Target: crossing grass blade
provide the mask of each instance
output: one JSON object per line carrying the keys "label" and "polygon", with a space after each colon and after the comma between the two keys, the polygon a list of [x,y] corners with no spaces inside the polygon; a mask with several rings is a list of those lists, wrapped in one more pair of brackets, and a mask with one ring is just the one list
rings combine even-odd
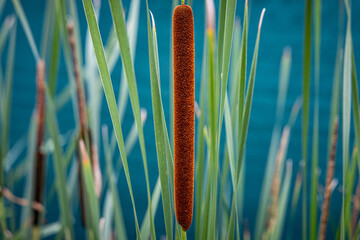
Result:
{"label": "crossing grass blade", "polygon": [[[118,114],[115,97],[110,76],[105,56],[102,42],[98,26],[93,7],[91,0],[83,0],[83,4],[93,44],[98,66],[105,94],[115,133],[116,138],[120,152],[121,157],[124,168],[132,203],[135,220],[135,225],[138,239],[141,239],[139,226],[138,223],[135,204],[133,194],[129,171],[128,166],[127,159],[123,137],[120,121]],[[142,130],[142,125],[140,128],[137,124],[139,130]],[[140,114],[140,108],[139,110],[139,116]],[[140,123],[141,125],[141,118]]]}
{"label": "crossing grass blade", "polygon": [[195,173],[195,180],[196,178],[195,185],[195,239],[199,239],[200,233],[202,214],[201,215],[203,203],[202,202],[203,196],[204,173],[205,163],[204,165],[205,154],[204,131],[203,131],[205,123],[205,119],[206,113],[205,115],[206,99],[205,101],[206,93],[205,95],[206,87],[206,67],[207,45],[208,43],[205,36],[204,41],[203,53],[202,64],[202,68],[200,90],[200,118],[198,119],[197,140],[196,150]]}
{"label": "crossing grass blade", "polygon": [[[140,0],[131,1],[131,2],[127,24],[128,35],[131,54],[134,62],[136,51],[136,47],[138,31],[138,26],[140,7]],[[125,71],[123,67],[121,75],[121,80],[117,102],[119,113],[119,118],[122,123],[124,118],[126,108],[128,101],[129,92],[128,87]],[[120,55],[120,51],[116,41],[117,39],[116,34],[114,29],[113,39],[114,38],[116,45],[116,51],[118,56]],[[115,145],[115,135],[113,134],[111,138],[111,146]],[[138,133],[136,131],[136,137],[138,137]],[[136,120],[135,123],[136,125]]]}
{"label": "crossing grass blade", "polygon": [[81,157],[82,171],[82,175],[85,187],[85,193],[87,210],[86,214],[86,221],[89,239],[99,239],[100,236],[99,231],[99,215],[98,200],[95,191],[95,187],[94,178],[92,174],[91,164],[89,156],[86,149],[84,141],[81,139],[79,143]]}
{"label": "crossing grass blade", "polygon": [[[10,113],[12,94],[13,81],[14,65],[14,60],[16,41],[16,22],[12,21],[14,22],[9,26],[13,25],[10,35],[9,40],[9,44],[7,60],[5,82],[5,92],[2,92],[2,89],[0,87],[0,94],[5,96],[0,98],[1,102],[1,115],[0,113],[1,121],[1,136],[0,159],[0,186],[5,186],[4,181],[3,172],[4,174],[4,165],[5,155],[8,151],[9,138],[10,118]],[[4,232],[6,228],[6,214],[0,214],[0,227]],[[0,207],[2,212],[5,213],[3,198],[0,192]]]}
{"label": "crossing grass blade", "polygon": [[234,148],[233,135],[232,136],[233,129],[230,112],[229,105],[228,97],[226,93],[225,102],[225,118],[226,136],[227,148],[228,152],[230,168],[232,185],[234,189],[236,187],[235,172]]}
{"label": "crossing grass blade", "polygon": [[351,20],[351,10],[348,1],[345,1],[346,10],[348,18],[346,34],[345,43],[343,75],[343,83],[342,116],[343,123],[342,126],[342,133],[343,167],[343,188],[344,190],[342,196],[342,210],[341,217],[340,238],[341,240],[345,239],[346,235],[345,220],[345,198],[347,189],[346,182],[346,175],[347,163],[349,155],[349,147],[350,129],[351,107],[351,98],[352,90],[351,92],[352,69],[352,49]]}
{"label": "crossing grass blade", "polygon": [[[109,185],[110,191],[107,192],[111,195],[112,200],[112,204],[114,208],[114,213],[110,212],[114,216],[115,224],[115,228],[116,234],[118,239],[122,239],[126,240],[126,229],[124,223],[123,215],[122,213],[120,200],[118,190],[116,186],[116,178],[114,174],[114,172],[111,161],[111,156],[110,147],[108,141],[108,132],[106,127],[102,127],[104,151],[106,152],[105,156],[106,164],[106,169]],[[104,221],[110,221],[109,225],[111,226],[111,221],[112,220],[108,219]]]}
{"label": "crossing grass blade", "polygon": [[238,100],[237,115],[238,113],[237,120],[238,118],[237,131],[237,138],[239,141],[241,134],[241,129],[243,117],[243,112],[245,96],[246,78],[247,55],[247,42],[248,20],[248,8],[247,1],[245,1],[244,13],[243,26],[240,54],[240,72],[239,81]]}
{"label": "crossing grass blade", "polygon": [[277,222],[272,239],[280,239],[282,235],[284,226],[284,224],[288,202],[290,188],[291,184],[292,170],[292,161],[287,161],[286,164],[286,170],[285,177],[282,184],[282,189],[280,195],[278,211],[278,217]]}
{"label": "crossing grass blade", "polygon": [[[155,214],[156,213],[160,197],[161,189],[160,180],[159,176],[157,180],[152,195],[152,210]],[[144,217],[143,222],[141,226],[141,235],[143,239],[149,239],[151,230],[150,229],[150,219],[149,210],[148,208]]]}
{"label": "crossing grass blade", "polygon": [[238,184],[239,184],[242,161],[244,157],[245,146],[251,110],[252,101],[255,79],[257,64],[258,53],[260,38],[261,29],[263,17],[264,17],[265,9],[263,9],[260,16],[256,41],[253,56],[248,85],[247,89],[243,119],[241,128],[241,132],[240,139],[238,139],[239,151],[237,166],[236,167],[236,174],[235,178],[236,182],[234,190],[234,194],[232,202],[231,210],[231,214],[230,218],[229,223],[228,239],[233,239],[234,232],[235,226],[234,227],[235,222],[236,202],[236,193]]}
{"label": "crossing grass blade", "polygon": [[[79,117],[78,111],[78,107],[76,95],[75,79],[74,74],[74,69],[72,61],[72,55],[69,40],[68,32],[66,28],[67,22],[67,6],[65,0],[60,0],[55,2],[56,13],[56,21],[59,28],[59,35],[62,41],[63,45],[63,52],[66,66],[67,74],[69,81],[68,87],[63,90],[64,91],[68,90],[68,95],[71,99],[72,106],[74,119],[77,124]],[[67,98],[65,98],[62,104],[64,104],[67,102]],[[58,102],[56,101],[57,109],[58,111],[59,107]]]}
{"label": "crossing grass blade", "polygon": [[[360,155],[359,151],[360,147],[360,123],[359,102],[359,94],[358,90],[356,69],[354,51],[352,48],[352,90],[353,96],[352,94],[353,106],[353,118],[354,122],[355,140],[355,144],[357,149],[356,154],[356,160],[354,158],[353,161],[354,162],[357,160],[358,166],[359,168],[360,164]],[[349,191],[347,196],[349,209],[350,208],[350,204],[352,192],[352,188],[349,188],[350,191]],[[348,229],[350,229],[349,233],[349,237],[353,237],[352,234],[353,229],[351,229],[351,222],[352,221],[348,222],[349,226]],[[356,175],[356,172],[353,172],[353,176],[352,179],[353,181]],[[350,211],[347,216],[350,217]]]}
{"label": "crossing grass blade", "polygon": [[239,151],[237,167],[236,172],[236,178],[238,182],[241,165],[241,162],[243,158],[244,153],[247,134],[249,122],[252,102],[255,79],[257,64],[258,51],[259,45],[262,22],[265,11],[265,9],[263,9],[261,13],[259,23],[257,36],[254,50],[252,63],[250,73],[246,96],[245,105],[243,116],[243,119],[241,129],[241,133],[239,141]]}
{"label": "crossing grass blade", "polygon": [[315,65],[314,69],[315,71],[315,75],[314,79],[315,83],[315,95],[314,112],[312,146],[312,156],[311,179],[311,192],[310,215],[310,239],[315,240],[317,236],[317,195],[318,175],[317,171],[318,167],[318,158],[319,126],[319,102],[320,80],[320,64],[321,28],[321,0],[315,0],[314,17],[314,33]]}
{"label": "crossing grass blade", "polygon": [[7,16],[3,22],[3,23],[0,30],[0,53],[2,53],[5,45],[6,41],[8,38],[10,31],[13,27],[15,22],[15,16],[9,15],[11,16]]}
{"label": "crossing grass blade", "polygon": [[[140,0],[135,0],[137,1],[131,1],[131,5],[129,11],[129,15],[127,24],[129,43],[130,45],[131,55],[134,62],[136,51],[136,47],[138,31],[138,26],[140,7]],[[125,69],[123,67],[122,71],[120,88],[119,89],[119,96],[118,101],[120,120],[123,121],[124,113],[126,108],[128,96],[129,94],[127,82],[125,73]]]}
{"label": "crossing grass blade", "polygon": [[307,175],[308,141],[308,133],[309,115],[310,93],[310,88],[311,60],[312,22],[312,0],[306,0],[305,5],[305,12],[304,35],[304,39],[303,62],[303,102],[302,137],[302,156],[304,164],[303,171],[303,190],[302,213],[302,238],[303,240],[307,239],[307,201]]}
{"label": "crossing grass blade", "polygon": [[58,22],[56,20],[56,13],[55,11],[54,17],[54,21],[53,25],[54,31],[51,45],[50,61],[48,74],[49,88],[50,92],[53,98],[55,96],[57,83],[58,75],[59,64],[60,54],[60,43],[59,26]]}
{"label": "crossing grass blade", "polygon": [[14,65],[14,61],[16,41],[16,27],[17,25],[15,21],[11,30],[9,40],[9,46],[8,53],[6,61],[7,61],[6,69],[5,84],[4,92],[0,92],[2,94],[1,111],[1,127],[2,131],[1,136],[0,159],[1,157],[0,166],[0,186],[3,182],[3,165],[4,167],[3,159],[5,159],[5,155],[8,151],[9,137],[10,119],[10,115],[12,95],[13,81]]}
{"label": "crossing grass blade", "polygon": [[292,59],[291,54],[291,49],[285,47],[281,60],[280,69],[280,73],[278,89],[278,95],[276,111],[276,117],[271,139],[264,178],[261,193],[257,216],[256,223],[255,239],[260,240],[264,226],[265,221],[266,209],[268,203],[270,188],[271,180],[273,176],[273,171],[275,163],[276,153],[279,145],[281,132],[281,124],[283,117],[284,109],[287,93]]}
{"label": "crossing grass blade", "polygon": [[149,54],[150,72],[151,89],[152,99],[153,115],[155,134],[155,138],[157,154],[160,183],[162,195],[162,199],[166,232],[167,238],[171,240],[172,238],[172,214],[169,185],[169,178],[168,165],[166,159],[166,141],[167,135],[165,135],[164,124],[165,121],[161,97],[161,93],[159,84],[160,82],[160,77],[158,58],[155,22],[152,15],[152,28],[150,21],[150,13],[148,7],[148,3],[146,0],[147,12],[147,19],[148,41]]}
{"label": "crossing grass blade", "polygon": [[147,161],[143,128],[141,123],[140,110],[139,99],[137,87],[136,82],[135,73],[131,55],[128,37],[122,4],[122,0],[111,0],[109,1],[114,24],[115,29],[117,34],[123,66],[125,70],[126,77],[129,89],[130,98],[134,116],[138,130],[139,139],[143,162],[146,182],[148,205],[150,212],[151,235],[154,240],[156,238],[154,220],[151,205],[151,194],[150,190],[149,181]]}
{"label": "crossing grass blade", "polygon": [[49,90],[46,84],[46,125],[52,139],[54,143],[54,151],[53,156],[54,164],[55,178],[59,203],[60,204],[61,220],[63,224],[63,230],[65,235],[69,236],[73,239],[74,234],[73,230],[72,219],[69,203],[69,196],[65,185],[64,184],[66,181],[66,170],[63,165],[62,158],[63,154],[59,137],[59,132],[55,111],[54,104],[49,91]]}
{"label": "crossing grass blade", "polygon": [[217,57],[217,71],[216,76],[220,76],[222,69],[223,54],[224,40],[225,21],[226,15],[226,11],[227,1],[229,0],[220,0],[219,8],[218,27],[218,43],[217,48],[218,52]]}
{"label": "crossing grass blade", "polygon": [[36,62],[40,59],[40,56],[35,43],[29,24],[22,6],[19,0],[12,0],[13,5],[21,23],[24,30],[29,43],[34,57]]}
{"label": "crossing grass blade", "polygon": [[[36,123],[35,112],[33,111],[31,118],[31,120],[29,126],[27,138],[27,151],[25,159],[26,162],[25,167],[20,167],[26,172],[25,175],[26,183],[24,191],[24,198],[29,200],[33,198],[31,194],[33,189],[33,179],[34,179],[33,175],[35,150],[36,136]],[[29,218],[30,217],[31,209],[28,205],[27,207],[22,208],[20,220],[20,226],[24,226],[26,222]]]}
{"label": "crossing grass blade", "polygon": [[53,26],[55,21],[54,14],[55,10],[55,6],[53,1],[46,1],[45,7],[45,11],[43,19],[42,34],[40,53],[42,59],[45,59],[45,63],[46,62],[49,44],[53,36],[52,27]]}
{"label": "crossing grass blade", "polygon": [[224,43],[222,59],[222,64],[221,73],[217,73],[221,83],[220,104],[219,120],[217,138],[217,152],[219,152],[220,142],[220,138],[222,126],[223,116],[225,97],[227,87],[227,83],[229,72],[230,59],[234,25],[236,6],[236,0],[227,0],[226,5],[225,21],[224,28]]}

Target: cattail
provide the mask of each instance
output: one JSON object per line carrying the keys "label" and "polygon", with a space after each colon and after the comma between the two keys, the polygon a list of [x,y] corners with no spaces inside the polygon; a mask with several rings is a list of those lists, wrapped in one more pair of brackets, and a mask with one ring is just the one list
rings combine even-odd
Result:
{"label": "cattail", "polygon": [[290,128],[287,124],[287,126],[285,126],[281,137],[279,149],[277,154],[276,159],[274,170],[274,174],[272,182],[271,191],[271,204],[268,210],[268,214],[267,231],[265,234],[271,234],[274,230],[277,222],[278,216],[278,207],[280,187],[281,167],[288,144],[290,133]]}
{"label": "cattail", "polygon": [[175,210],[178,223],[182,226],[183,230],[188,230],[192,222],[193,208],[194,172],[194,142],[195,102],[195,97],[194,90],[195,86],[194,41],[193,13],[190,6],[182,4],[176,7],[173,14],[173,58],[174,80],[174,173],[175,177],[174,180]]}
{"label": "cattail", "polygon": [[330,202],[331,190],[330,186],[333,178],[335,166],[335,162],[336,150],[338,134],[338,117],[336,117],[334,123],[334,129],[332,139],[331,151],[329,161],[328,159],[327,173],[325,190],[324,197],[324,202],[322,208],[322,212],[320,226],[320,240],[321,240],[325,239],[326,233],[326,229],[329,211]]}
{"label": "cattail", "polygon": [[86,130],[87,126],[87,120],[86,107],[85,98],[83,92],[80,75],[80,71],[77,57],[76,52],[76,48],[74,35],[73,30],[73,24],[70,20],[67,24],[67,29],[69,37],[69,43],[71,48],[74,71],[76,86],[78,102],[79,117],[80,123],[81,138],[85,139]]}
{"label": "cattail", "polygon": [[[69,37],[69,43],[71,48],[75,79],[77,92],[78,104],[79,115],[80,125],[80,139],[89,144],[90,150],[90,157],[92,165],[92,168],[95,179],[95,184],[96,194],[99,198],[101,192],[101,188],[102,182],[101,177],[101,173],[98,161],[98,153],[96,145],[92,142],[92,135],[90,130],[88,124],[86,109],[86,101],[81,81],[80,73],[80,69],[76,53],[76,48],[74,34],[73,30],[74,30],[73,24],[70,20],[67,25],[67,29]],[[80,159],[80,154],[78,154],[79,164],[78,176],[79,182],[79,194],[81,210],[82,222],[85,226],[85,218],[84,191],[82,175],[82,171]]]}
{"label": "cattail", "polygon": [[[73,24],[70,20],[67,24],[67,28],[69,39],[69,43],[71,48],[72,56],[74,71],[76,86],[78,102],[79,117],[80,123],[80,140],[85,139],[86,127],[86,112],[83,93],[82,88],[79,69],[76,52],[75,40],[73,30]],[[79,196],[81,216],[83,226],[87,225],[86,224],[85,219],[85,209],[84,190],[84,186],[82,174],[81,155],[78,151],[78,178]]]}
{"label": "cattail", "polygon": [[[45,69],[45,64],[43,60],[39,60],[37,64],[37,73],[36,77],[37,91],[37,104],[36,108],[37,114],[36,119],[37,117],[37,132],[35,164],[35,180],[34,184],[35,193],[34,198],[35,202],[42,203],[43,194],[45,171],[44,155],[41,149],[41,147],[43,140],[44,125],[45,111],[45,85],[44,81]],[[39,209],[34,209],[34,214],[33,223],[35,226],[39,225],[40,215]]]}

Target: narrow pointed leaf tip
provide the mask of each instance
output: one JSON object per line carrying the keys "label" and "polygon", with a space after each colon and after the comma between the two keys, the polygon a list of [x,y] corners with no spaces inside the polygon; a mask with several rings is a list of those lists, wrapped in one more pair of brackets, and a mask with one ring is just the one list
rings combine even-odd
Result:
{"label": "narrow pointed leaf tip", "polygon": [[262,24],[263,18],[266,10],[267,9],[263,8],[261,14],[259,22],[258,29],[259,33],[257,34],[260,34],[260,32]]}
{"label": "narrow pointed leaf tip", "polygon": [[88,165],[90,160],[83,140],[81,138],[79,142],[79,143],[81,155],[82,160],[84,164],[84,165]]}
{"label": "narrow pointed leaf tip", "polygon": [[155,21],[152,13],[150,9],[149,11],[151,18],[151,23],[152,29],[155,33],[156,30]]}
{"label": "narrow pointed leaf tip", "polygon": [[147,118],[147,110],[145,108],[141,108],[140,113],[141,117],[141,121],[143,125],[144,124]]}
{"label": "narrow pointed leaf tip", "polygon": [[207,29],[210,30],[214,30],[215,28],[215,8],[214,1],[212,0],[206,0],[206,21]]}

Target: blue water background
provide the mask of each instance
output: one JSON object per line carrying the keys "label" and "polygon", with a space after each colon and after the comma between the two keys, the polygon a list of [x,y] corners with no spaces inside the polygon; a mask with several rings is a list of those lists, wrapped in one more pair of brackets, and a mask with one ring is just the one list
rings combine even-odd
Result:
{"label": "blue water background", "polygon": [[[246,148],[246,164],[244,217],[248,222],[253,235],[259,199],[275,115],[276,102],[278,90],[279,66],[283,48],[290,45],[292,52],[292,67],[285,110],[284,123],[286,122],[293,103],[302,93],[302,74],[304,1],[294,0],[253,0],[250,4],[250,17],[248,47],[248,73],[250,67],[257,29],[258,21],[262,8],[266,8],[261,37],[253,102]],[[327,152],[329,112],[337,44],[338,8],[338,0],[323,1],[322,14],[321,57],[319,119],[319,151],[320,183],[324,184]],[[35,62],[23,30],[18,23],[13,92],[11,114],[10,141],[11,146],[27,133],[31,116],[35,103]],[[141,1],[138,39],[135,60],[135,71],[141,107],[147,109],[148,115],[144,130],[151,190],[155,185],[158,173],[156,154],[151,100],[145,1]],[[149,6],[155,17],[159,50],[162,96],[167,123],[169,121],[169,49],[171,25],[171,1],[159,1],[149,0]],[[133,186],[138,217],[141,223],[147,207],[146,188],[139,143],[128,157],[130,172]],[[194,0],[193,7],[195,25],[196,77],[196,99],[199,100],[199,93],[204,31],[204,1]],[[21,0],[38,47],[40,47],[45,0],[26,1]],[[118,184],[127,232],[131,240],[135,238],[135,232],[132,208],[123,171]],[[294,167],[293,176],[294,182],[301,156],[301,111],[292,131],[287,158],[292,159]],[[332,198],[328,234],[334,237],[340,211],[341,201],[341,194],[337,188]],[[360,46],[360,24],[358,20],[360,9],[359,1],[354,1],[352,8],[353,18],[352,27],[355,55],[359,60]],[[66,133],[75,127],[72,107],[70,101],[58,114],[61,134]],[[112,23],[108,2],[103,0],[99,22],[102,38],[105,43]],[[157,235],[159,237],[165,234],[165,229],[161,201],[155,219]],[[59,72],[58,93],[68,84],[67,74],[62,54]],[[125,137],[134,121],[129,100],[122,125]],[[86,30],[86,21],[81,1],[76,1],[79,15],[82,42],[84,43]],[[314,94],[313,71],[312,72],[309,137],[309,158],[311,155],[311,144]],[[51,222],[56,221],[58,212],[57,203],[53,201],[48,206],[47,220]],[[112,79],[116,95],[120,80],[121,64],[119,60],[112,75]],[[338,146],[335,177],[342,180],[341,146]],[[101,122],[111,126],[111,122],[105,99],[103,97]],[[297,211],[294,238],[298,238],[301,231],[301,199]],[[242,22],[244,1],[237,1],[237,16]],[[75,211],[77,237],[82,237],[78,210]],[[8,0],[2,18],[14,12],[12,5]],[[54,179],[51,158],[48,164],[48,179]],[[16,185],[15,194],[22,195],[24,182]],[[104,157],[102,153],[99,159],[104,173]],[[189,239],[193,239],[194,222],[190,229]],[[129,9],[129,0],[123,0],[125,10]],[[2,55],[2,66],[5,70],[6,57]],[[351,145],[354,138],[353,130],[351,132]],[[219,4],[216,0],[217,15]]]}

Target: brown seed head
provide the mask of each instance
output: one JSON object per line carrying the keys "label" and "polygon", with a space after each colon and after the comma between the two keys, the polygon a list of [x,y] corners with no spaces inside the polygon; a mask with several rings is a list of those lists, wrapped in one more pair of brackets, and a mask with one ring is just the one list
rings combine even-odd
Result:
{"label": "brown seed head", "polygon": [[191,7],[187,5],[180,5],[175,8],[173,15],[173,56],[174,78],[174,178],[175,210],[177,220],[184,230],[188,230],[192,222],[193,208],[194,174],[194,137],[195,131],[194,127],[195,115],[195,97],[194,90],[195,86],[194,41],[194,32],[193,13]]}

